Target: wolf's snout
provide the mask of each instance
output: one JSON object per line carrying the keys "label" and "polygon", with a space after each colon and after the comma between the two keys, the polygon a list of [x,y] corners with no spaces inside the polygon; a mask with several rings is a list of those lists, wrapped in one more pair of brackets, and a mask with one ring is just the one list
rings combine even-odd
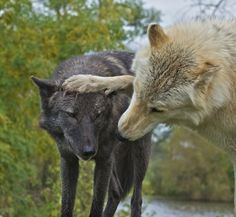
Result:
{"label": "wolf's snout", "polygon": [[123,137],[119,131],[117,131],[116,134],[117,139],[122,142],[129,142],[129,140],[127,138]]}
{"label": "wolf's snout", "polygon": [[87,158],[89,158],[95,155],[96,153],[95,147],[87,146],[85,146],[82,151],[82,155]]}
{"label": "wolf's snout", "polygon": [[150,131],[151,130],[149,124],[150,126],[151,119],[148,112],[147,111],[146,106],[142,106],[139,102],[135,102],[133,98],[129,107],[126,111],[121,117],[118,123],[118,130],[121,136],[121,137],[125,138],[129,141],[134,141],[140,138]]}

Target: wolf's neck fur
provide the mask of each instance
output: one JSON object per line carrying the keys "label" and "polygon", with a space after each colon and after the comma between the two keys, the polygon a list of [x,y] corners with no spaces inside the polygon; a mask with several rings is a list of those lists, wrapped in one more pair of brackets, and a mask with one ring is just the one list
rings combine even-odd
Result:
{"label": "wolf's neck fur", "polygon": [[[224,21],[211,20],[204,22],[191,22],[188,24],[181,24],[170,27],[167,31],[168,36],[174,41],[194,50],[197,56],[203,59],[209,59],[221,67],[220,71],[216,73],[213,84],[205,101],[204,109],[199,112],[193,113],[192,122],[193,123],[187,124],[189,128],[195,129],[203,136],[208,139],[221,146],[227,143],[233,143],[234,138],[236,142],[236,70],[235,66],[236,58],[236,51],[235,47],[236,41],[236,21]],[[234,144],[234,151],[236,154],[236,147]],[[227,149],[232,148],[233,144],[231,148],[230,145]]]}
{"label": "wolf's neck fur", "polygon": [[[235,145],[236,137],[236,115],[235,110],[236,112],[236,105],[233,103],[236,102],[236,88],[231,85],[228,86],[232,89],[233,88],[234,93],[230,93],[230,97],[220,107],[220,104],[214,104],[214,97],[217,95],[213,95],[209,101],[208,99],[208,105],[206,105],[206,110],[194,113],[193,114],[191,123],[183,124],[187,127],[197,131],[201,135],[210,141],[222,148],[227,152],[235,156],[236,152],[236,143]],[[219,92],[221,89],[219,87]],[[193,121],[195,117],[195,122]]]}

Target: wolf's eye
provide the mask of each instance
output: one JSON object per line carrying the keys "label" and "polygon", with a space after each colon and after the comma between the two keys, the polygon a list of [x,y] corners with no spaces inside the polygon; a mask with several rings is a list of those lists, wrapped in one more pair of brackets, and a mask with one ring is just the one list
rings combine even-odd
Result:
{"label": "wolf's eye", "polygon": [[76,117],[76,114],[72,112],[65,111],[66,114],[71,117],[74,118]]}
{"label": "wolf's eye", "polygon": [[151,112],[160,113],[164,112],[165,111],[157,108],[151,108]]}
{"label": "wolf's eye", "polygon": [[94,119],[96,119],[100,117],[102,113],[102,111],[100,110],[98,111],[94,114]]}

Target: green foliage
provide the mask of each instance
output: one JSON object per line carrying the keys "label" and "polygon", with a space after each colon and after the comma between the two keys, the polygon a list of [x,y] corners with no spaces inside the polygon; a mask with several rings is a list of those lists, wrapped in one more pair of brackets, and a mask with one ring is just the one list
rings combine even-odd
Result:
{"label": "green foliage", "polygon": [[233,169],[231,163],[223,152],[211,144],[201,138],[193,132],[182,128],[174,128],[173,132],[167,141],[159,144],[154,144],[153,151],[153,157],[148,174],[146,184],[150,194],[175,197],[180,197],[184,199],[223,201],[232,201],[233,197],[233,188],[234,184]]}
{"label": "green foliage", "polygon": [[[73,0],[59,1],[55,0],[39,1],[34,4],[29,0],[12,1],[0,0],[0,111],[0,215],[6,217],[24,216],[39,217],[55,217],[59,215],[60,205],[60,184],[59,157],[55,143],[47,134],[38,128],[39,108],[39,99],[37,90],[29,79],[32,74],[47,79],[59,62],[74,55],[82,54],[86,52],[110,49],[119,49],[124,48],[124,41],[130,39],[142,31],[141,25],[154,16],[153,10],[144,10],[140,1],[119,1],[105,0],[95,1]],[[80,216],[87,216],[90,206],[92,186],[92,163],[83,163],[78,190],[80,193],[77,200],[75,213]],[[136,30],[132,35],[125,25]]]}

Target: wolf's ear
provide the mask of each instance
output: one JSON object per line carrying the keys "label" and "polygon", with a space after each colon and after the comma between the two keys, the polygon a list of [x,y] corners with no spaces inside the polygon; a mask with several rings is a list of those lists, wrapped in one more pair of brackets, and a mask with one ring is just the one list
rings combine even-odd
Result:
{"label": "wolf's ear", "polygon": [[216,77],[217,75],[218,67],[214,65],[209,63],[205,63],[204,66],[204,67],[201,72],[199,74],[193,87],[193,91],[190,97],[195,107],[205,107],[208,102],[209,104],[209,101],[207,101],[211,98],[210,94],[211,95],[210,91],[211,91],[213,87],[212,86],[213,81]]}
{"label": "wolf's ear", "polygon": [[166,34],[162,28],[159,24],[153,23],[155,24],[149,24],[147,31],[149,40],[152,49],[153,48],[157,48],[157,49],[162,47],[163,45],[169,41],[169,37]]}
{"label": "wolf's ear", "polygon": [[58,89],[56,84],[54,84],[56,83],[50,80],[40,79],[36,77],[32,76],[31,78],[35,84],[36,84],[39,89],[40,94],[41,98],[48,98],[53,95],[54,92]]}

